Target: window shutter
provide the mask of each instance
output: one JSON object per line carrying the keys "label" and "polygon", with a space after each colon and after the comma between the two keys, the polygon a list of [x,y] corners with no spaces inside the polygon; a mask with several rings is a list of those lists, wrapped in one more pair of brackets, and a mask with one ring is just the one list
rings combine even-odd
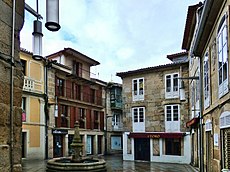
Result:
{"label": "window shutter", "polygon": [[67,98],[71,98],[71,94],[72,90],[71,91],[72,87],[72,82],[68,80],[66,80],[66,96]]}
{"label": "window shutter", "polygon": [[104,129],[104,112],[100,112],[100,130],[103,131]]}
{"label": "window shutter", "polygon": [[86,127],[87,129],[91,129],[91,121],[92,123],[91,116],[91,110],[87,109],[86,110]]}
{"label": "window shutter", "polygon": [[75,115],[75,107],[70,106],[70,128],[74,128],[74,124],[76,120]]}

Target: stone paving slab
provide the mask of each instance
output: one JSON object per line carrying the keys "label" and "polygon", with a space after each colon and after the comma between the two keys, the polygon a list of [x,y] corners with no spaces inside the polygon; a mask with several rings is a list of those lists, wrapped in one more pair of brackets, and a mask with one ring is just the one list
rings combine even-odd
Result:
{"label": "stone paving slab", "polygon": [[[122,156],[114,155],[104,156],[107,164],[107,171],[110,172],[195,172],[195,171],[190,165],[184,164],[176,164],[166,163],[146,162],[122,161]],[[23,167],[23,172],[45,172],[46,166],[46,161],[40,160],[29,160],[23,159],[22,163]]]}

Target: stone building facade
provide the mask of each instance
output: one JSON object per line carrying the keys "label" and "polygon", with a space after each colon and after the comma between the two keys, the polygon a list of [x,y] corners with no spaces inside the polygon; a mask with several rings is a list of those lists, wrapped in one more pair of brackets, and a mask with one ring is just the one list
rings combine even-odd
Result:
{"label": "stone building facade", "polygon": [[141,160],[159,162],[190,163],[190,135],[184,123],[189,119],[188,106],[188,81],[184,80],[182,85],[182,81],[177,78],[184,77],[188,77],[188,68],[187,53],[180,53],[167,56],[173,63],[164,65],[117,73],[122,79],[123,114],[123,160]]}
{"label": "stone building facade", "polygon": [[122,152],[122,142],[123,122],[123,115],[122,110],[123,106],[122,99],[122,85],[117,83],[112,82],[108,82],[110,83],[107,83],[106,105],[105,127],[105,141],[106,145],[105,148],[105,154],[121,154]]}
{"label": "stone building facade", "polygon": [[[202,125],[200,132],[197,132],[196,129],[191,129],[197,139],[192,140],[194,145],[198,143],[198,149],[192,149],[192,155],[202,155],[198,158],[194,158],[193,161],[195,161],[194,165],[198,165],[201,171],[221,171],[224,169],[229,172],[230,166],[230,153],[229,149],[230,143],[230,113],[229,70],[229,42],[230,44],[229,34],[230,0],[216,1],[206,0],[195,12],[196,20],[188,20],[188,15],[185,29],[185,33],[191,30],[190,34],[185,34],[182,48],[189,51],[190,65],[189,64],[190,71],[189,76],[199,76],[200,87],[194,87],[195,82],[190,82],[192,92],[191,93],[191,100],[194,99],[199,100],[200,102],[199,110],[200,116],[199,120]],[[195,99],[196,95],[198,93],[199,98]],[[190,113],[191,117],[196,114]],[[196,106],[196,102],[194,100],[194,107]]]}
{"label": "stone building facade", "polygon": [[[21,102],[23,82],[23,75],[21,69],[19,54],[20,48],[20,44],[19,33],[23,25],[24,21],[24,0],[19,0],[15,1],[15,6],[13,5],[13,1],[6,0],[2,0],[0,3],[0,32],[1,30],[0,39],[0,88],[1,92],[0,105],[1,112],[0,121],[0,162],[0,171],[4,172],[13,171],[22,171],[21,162],[21,108]],[[15,16],[14,14],[14,10],[15,8]]]}

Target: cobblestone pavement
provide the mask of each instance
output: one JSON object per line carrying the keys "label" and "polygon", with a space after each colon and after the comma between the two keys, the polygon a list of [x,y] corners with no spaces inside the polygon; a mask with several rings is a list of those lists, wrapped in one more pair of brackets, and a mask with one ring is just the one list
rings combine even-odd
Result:
{"label": "cobblestone pavement", "polygon": [[[124,161],[122,160],[122,156],[118,155],[115,155],[111,156],[106,156],[104,157],[106,161],[107,165],[107,171],[110,172],[195,172],[195,171],[190,165],[184,164],[176,164],[164,163],[144,162]],[[24,159],[22,162],[23,166],[23,172],[45,172],[46,166],[46,161],[38,160],[28,160]]]}

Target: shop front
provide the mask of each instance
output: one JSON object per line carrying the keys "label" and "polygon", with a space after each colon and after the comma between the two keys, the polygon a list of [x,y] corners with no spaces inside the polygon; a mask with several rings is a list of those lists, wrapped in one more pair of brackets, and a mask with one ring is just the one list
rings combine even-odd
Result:
{"label": "shop front", "polygon": [[[182,163],[190,163],[190,137],[189,133],[184,133],[180,132],[178,133],[156,132],[135,133],[135,132],[129,133],[131,132],[125,132],[123,135],[123,146],[124,144],[123,153],[123,159],[126,160],[141,160],[155,162],[159,162]],[[186,146],[186,150],[185,152],[185,148]]]}
{"label": "shop front", "polygon": [[65,146],[65,137],[68,133],[68,130],[60,129],[54,129],[52,130],[53,138],[53,156],[54,158],[58,157],[62,157],[64,156]]}

